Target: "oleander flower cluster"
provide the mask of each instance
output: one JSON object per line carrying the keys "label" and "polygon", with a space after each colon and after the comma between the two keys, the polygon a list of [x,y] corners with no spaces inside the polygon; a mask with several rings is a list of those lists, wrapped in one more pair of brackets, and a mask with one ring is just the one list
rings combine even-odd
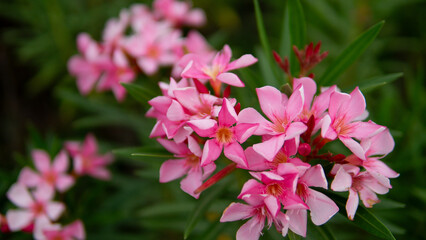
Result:
{"label": "oleander flower cluster", "polygon": [[108,20],[104,29],[101,42],[94,41],[87,33],[80,33],[77,38],[77,47],[80,54],[72,57],[68,63],[69,72],[77,78],[77,85],[81,94],[86,95],[94,89],[98,91],[111,90],[119,102],[125,98],[126,90],[120,83],[131,83],[141,73],[150,76],[158,72],[161,67],[172,67],[174,74],[181,72],[182,65],[186,66],[185,60],[179,61],[185,53],[203,53],[207,55],[212,52],[202,35],[192,29],[185,37],[182,31],[182,26],[198,27],[205,23],[205,13],[200,9],[193,9],[190,3],[172,0],[155,0],[152,9],[143,4],[137,4],[121,11],[119,17]]}
{"label": "oleander flower cluster", "polygon": [[[228,71],[254,64],[258,60],[249,53],[231,62],[231,49],[227,45],[212,58],[199,54],[191,53],[183,57],[188,60],[179,81],[171,78],[169,83],[159,83],[163,94],[149,101],[151,107],[146,116],[158,119],[151,133],[165,149],[174,154],[175,158],[165,161],[160,168],[160,182],[167,182],[181,178],[180,185],[183,191],[196,198],[206,189],[237,168],[247,170],[251,177],[243,186],[236,202],[231,203],[224,211],[220,221],[224,222],[249,219],[237,232],[237,239],[258,239],[265,227],[269,228],[273,225],[284,237],[289,230],[301,236],[306,237],[308,214],[315,225],[323,225],[340,210],[337,205],[323,192],[330,189],[337,192],[349,192],[346,208],[348,219],[354,219],[360,198],[366,208],[379,202],[377,194],[386,194],[391,187],[389,179],[399,175],[381,161],[395,146],[388,128],[367,120],[368,115],[365,98],[357,86],[350,94],[341,92],[337,86],[318,88],[314,79],[302,76],[298,78],[289,76],[291,85],[287,87],[287,95],[271,85],[256,89],[261,112],[252,107],[242,109],[238,99],[232,98],[230,87],[244,87],[244,83],[236,74]],[[302,72],[307,72],[327,55],[319,54],[319,48],[314,51],[312,45],[299,52]],[[335,153],[325,150],[326,144],[334,141],[342,143],[352,154]],[[229,159],[229,165],[213,174],[216,169],[216,160],[220,158]],[[280,57],[275,56],[284,71],[288,70],[288,60],[282,61]],[[260,141],[247,145],[246,141],[254,135],[260,136]],[[304,59],[318,59],[309,65],[304,65]],[[331,171],[325,172],[323,167],[332,164]]]}
{"label": "oleander flower cluster", "polygon": [[[65,212],[66,208],[65,204],[57,200],[59,195],[61,196],[74,185],[77,179],[82,176],[87,175],[99,179],[106,180],[110,178],[110,174],[106,167],[112,160],[112,154],[100,155],[98,152],[97,140],[89,133],[83,143],[74,141],[65,142],[63,149],[51,160],[49,155],[46,151],[35,149],[31,153],[35,169],[28,167],[24,167],[20,173],[17,182],[12,185],[7,193],[7,198],[18,208],[8,210],[5,216],[0,215],[0,224],[2,232],[13,232],[20,231],[32,233],[35,240],[76,239],[81,240],[86,238],[83,224],[81,220],[77,220],[64,226],[60,224],[61,215]],[[72,170],[70,171],[69,155],[72,159]]]}

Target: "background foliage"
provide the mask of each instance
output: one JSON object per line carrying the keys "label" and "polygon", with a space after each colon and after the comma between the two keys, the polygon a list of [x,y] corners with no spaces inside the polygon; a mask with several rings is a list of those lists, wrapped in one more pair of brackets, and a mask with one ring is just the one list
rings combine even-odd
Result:
{"label": "background foliage", "polygon": [[[76,52],[75,37],[80,32],[87,32],[98,40],[107,19],[118,15],[120,10],[137,1],[125,0],[17,0],[0,2],[0,34],[1,107],[0,184],[0,212],[4,213],[11,206],[4,194],[16,179],[21,168],[32,163],[29,154],[31,148],[47,149],[52,156],[58,152],[64,140],[82,139],[89,130],[99,138],[103,152],[115,149],[116,161],[112,167],[113,178],[109,183],[83,178],[64,197],[68,207],[65,219],[81,218],[84,222],[90,239],[181,239],[188,224],[195,228],[188,239],[233,239],[240,223],[218,223],[221,212],[235,197],[246,177],[244,172],[237,172],[213,188],[206,191],[198,202],[179,190],[177,182],[158,184],[158,169],[163,159],[131,156],[135,151],[157,152],[158,145],[147,137],[154,122],[143,118],[148,106],[143,102],[159,93],[156,83],[166,74],[158,74],[151,79],[140,77],[137,81],[145,90],[140,103],[129,96],[123,104],[117,104],[111,93],[93,94],[86,98],[78,93],[74,79],[67,74],[66,60]],[[426,113],[425,75],[426,27],[426,1],[416,0],[315,0],[301,0],[307,27],[307,41],[322,41],[323,49],[329,51],[329,57],[315,69],[316,76],[321,76],[329,65],[353,39],[369,27],[382,20],[387,21],[378,37],[360,58],[338,80],[342,90],[352,90],[354,84],[361,84],[378,76],[401,72],[405,75],[391,83],[365,92],[371,120],[390,128],[396,142],[395,150],[384,160],[402,176],[392,180],[393,189],[371,210],[394,234],[397,239],[424,239],[426,203],[425,155],[426,143],[425,125]],[[235,91],[236,96],[244,107],[257,104],[253,97],[255,87],[267,84],[279,86],[285,82],[277,68],[268,66],[267,52],[263,51],[257,31],[253,3],[249,1],[227,0],[208,1],[200,0],[193,5],[206,9],[208,24],[200,30],[217,50],[228,42],[237,57],[243,53],[252,53],[260,59],[259,63],[240,74],[248,89]],[[270,47],[283,55],[288,53],[282,42],[289,36],[284,24],[285,1],[262,0],[260,5]],[[360,230],[339,214],[322,228],[308,227],[308,239],[333,239],[328,234],[329,229],[337,239],[376,239],[369,234]],[[5,239],[30,239],[27,234],[8,234]],[[274,231],[268,231],[262,239],[281,239]],[[212,203],[207,200],[218,197]],[[193,209],[206,210],[197,212]]]}

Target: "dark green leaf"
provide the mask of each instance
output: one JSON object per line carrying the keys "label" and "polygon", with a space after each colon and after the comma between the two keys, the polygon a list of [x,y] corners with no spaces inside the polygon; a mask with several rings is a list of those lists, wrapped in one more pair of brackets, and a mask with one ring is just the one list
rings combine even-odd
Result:
{"label": "dark green leaf", "polygon": [[302,49],[306,43],[305,41],[306,37],[306,27],[303,9],[299,0],[287,0],[287,5],[288,23],[290,38],[290,59],[289,59],[291,71],[293,76],[296,76],[297,71],[299,70],[299,66],[294,53],[292,50],[292,46],[296,46],[300,49]]}
{"label": "dark green leaf", "polygon": [[[403,76],[403,73],[392,73],[394,74],[389,74],[384,76],[374,77],[366,80],[359,83],[359,87],[362,92],[367,92],[372,90],[378,87],[380,87],[396,80],[402,76]],[[355,86],[352,88],[353,89]]]}
{"label": "dark green leaf", "polygon": [[135,84],[121,83],[121,84],[135,100],[143,104],[148,104],[146,103],[155,96],[152,94],[152,90],[150,90],[140,85]]}
{"label": "dark green leaf", "polygon": [[[355,216],[352,222],[359,227],[376,236],[383,239],[395,240],[395,238],[388,228],[375,216],[368,210],[364,206],[359,205]],[[345,209],[347,199],[334,193],[328,191],[324,191],[320,190],[329,197],[338,205],[339,209],[339,213],[347,217],[346,208]]]}
{"label": "dark green leaf", "polygon": [[154,205],[148,207],[141,210],[140,209],[139,216],[146,218],[149,217],[165,216],[181,214],[182,213],[188,212],[193,209],[194,205],[192,202],[172,202],[170,203],[161,203]]}
{"label": "dark green leaf", "polygon": [[206,193],[202,193],[197,205],[195,207],[187,223],[184,233],[184,239],[187,239],[190,234],[198,222],[199,220],[208,209],[209,207],[219,196],[227,187],[229,187],[230,178],[229,177],[222,181],[224,182],[217,184],[215,185],[217,186],[212,187],[212,189]]}
{"label": "dark green leaf", "polygon": [[327,225],[323,225],[319,226],[314,225],[311,220],[308,220],[308,226],[306,239],[319,240],[335,240],[335,238],[332,234],[330,230]]}
{"label": "dark green leaf", "polygon": [[298,235],[290,230],[288,231],[288,235],[287,235],[290,240],[301,240],[304,238],[302,237],[299,235]]}
{"label": "dark green leaf", "polygon": [[325,72],[318,81],[318,84],[323,86],[330,85],[337,82],[339,76],[354,62],[361,56],[374,40],[376,38],[384,24],[384,21],[381,21],[367,30],[348,46],[343,51],[326,70]]}

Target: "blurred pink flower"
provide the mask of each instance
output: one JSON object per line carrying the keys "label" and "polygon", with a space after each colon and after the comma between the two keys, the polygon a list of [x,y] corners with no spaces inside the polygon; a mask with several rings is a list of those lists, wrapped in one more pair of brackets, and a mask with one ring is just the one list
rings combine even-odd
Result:
{"label": "blurred pink flower", "polygon": [[85,231],[84,228],[83,223],[79,220],[76,221],[60,229],[47,229],[43,231],[46,240],[81,240],[86,239]]}
{"label": "blurred pink flower", "polygon": [[52,163],[51,163],[49,155],[45,151],[39,150],[33,150],[32,155],[33,161],[38,173],[27,167],[23,168],[19,176],[18,182],[23,185],[29,187],[37,187],[42,184],[45,184],[53,188],[56,188],[59,192],[63,192],[69,189],[73,185],[75,181],[73,177],[67,174],[68,166],[68,157],[65,151],[63,150],[56,156]]}
{"label": "blurred pink flower", "polygon": [[177,27],[180,27],[181,25],[200,26],[204,24],[206,19],[205,20],[205,15],[203,10],[197,8],[191,9],[191,5],[189,1],[164,0],[155,0],[153,4],[154,10],[154,15],[160,18],[164,18],[172,23]]}
{"label": "blurred pink flower", "polygon": [[65,143],[65,147],[72,157],[74,162],[74,170],[77,175],[89,175],[96,178],[105,180],[110,179],[110,172],[105,167],[111,163],[113,158],[111,154],[101,155],[98,154],[98,148],[97,143],[95,138],[92,134],[88,134],[85,139],[83,143],[71,141]]}
{"label": "blurred pink flower", "polygon": [[8,210],[6,217],[11,231],[18,231],[33,223],[37,224],[41,219],[46,218],[53,221],[57,220],[64,210],[65,208],[63,203],[52,201],[54,194],[54,189],[44,184],[40,184],[35,191],[30,192],[26,187],[18,183],[13,185],[6,194],[10,201],[21,209],[16,209]]}

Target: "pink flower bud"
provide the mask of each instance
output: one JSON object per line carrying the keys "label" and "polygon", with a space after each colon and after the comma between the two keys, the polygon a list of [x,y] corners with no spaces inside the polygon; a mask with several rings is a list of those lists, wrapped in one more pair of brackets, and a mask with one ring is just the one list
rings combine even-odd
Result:
{"label": "pink flower bud", "polygon": [[302,145],[301,143],[298,149],[298,153],[303,156],[305,156],[309,155],[311,151],[311,147],[310,145],[306,143],[302,143]]}

